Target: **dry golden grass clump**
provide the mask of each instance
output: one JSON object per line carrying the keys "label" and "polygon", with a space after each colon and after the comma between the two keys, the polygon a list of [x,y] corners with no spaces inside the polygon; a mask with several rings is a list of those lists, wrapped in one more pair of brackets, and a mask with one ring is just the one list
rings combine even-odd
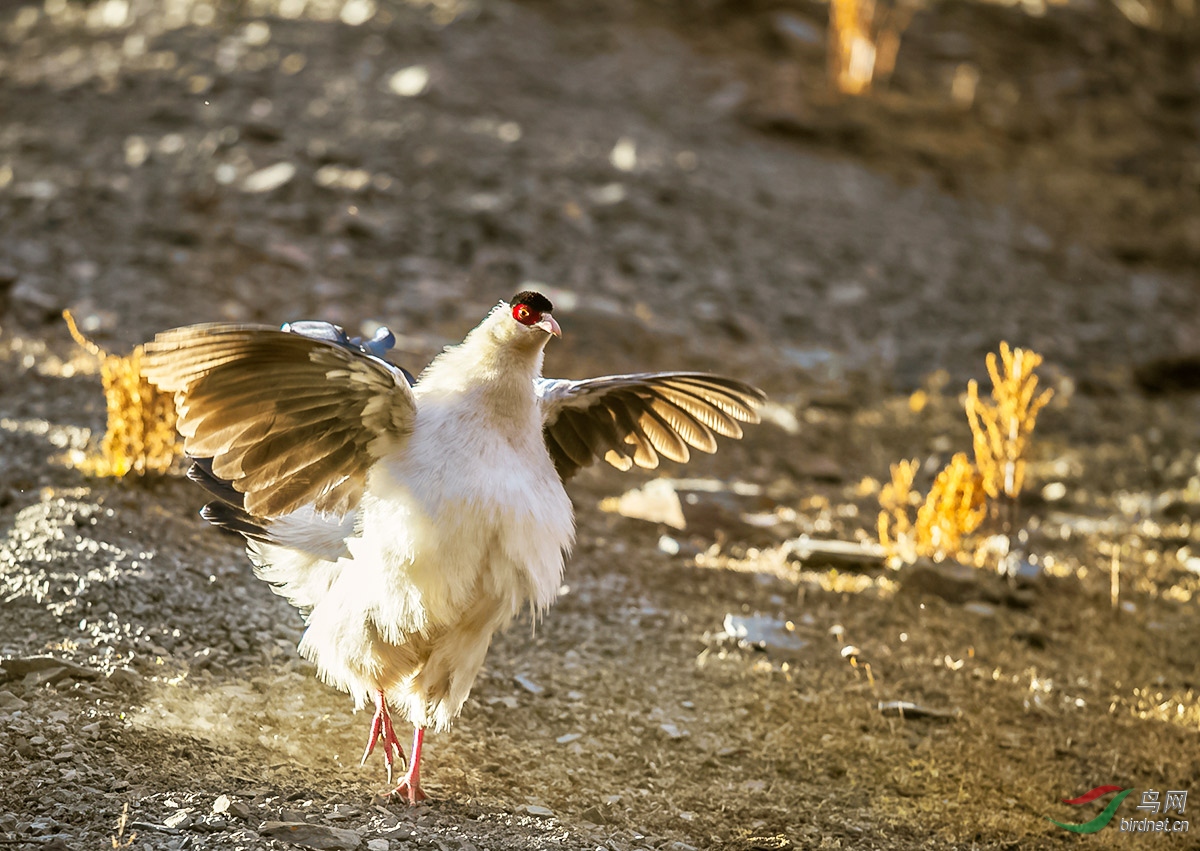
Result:
{"label": "dry golden grass clump", "polygon": [[1041,355],[1025,349],[1010,349],[1007,343],[1002,342],[1000,348],[1003,373],[998,370],[995,353],[988,353],[987,368],[993,384],[992,397],[995,403],[990,404],[979,399],[977,383],[973,379],[968,385],[966,412],[973,436],[975,459],[988,495],[994,499],[1003,494],[1010,499],[1016,499],[1024,482],[1025,456],[1030,436],[1036,424],[1037,415],[1053,396],[1053,390],[1047,389],[1036,395],[1038,377],[1032,372],[1043,360]]}
{"label": "dry golden grass clump", "polygon": [[[912,486],[919,465],[916,459],[891,465],[892,481],[881,488],[878,527],[879,540],[891,560],[900,563],[911,563],[919,557],[926,557],[941,561],[948,557],[956,557],[965,550],[964,539],[979,528],[986,515],[985,494],[979,474],[964,453],[957,453],[936,478],[923,502]],[[911,516],[912,506],[917,506],[915,523]]]}
{"label": "dry golden grass clump", "polygon": [[977,530],[986,516],[987,508],[981,476],[963,452],[955,454],[950,462],[937,476],[923,505],[918,509],[916,527],[918,553],[940,561],[947,557],[953,557],[964,550],[963,543],[966,537]]}
{"label": "dry golden grass clump", "polygon": [[107,409],[107,426],[98,454],[87,455],[73,464],[89,475],[122,477],[132,472],[139,474],[167,472],[181,452],[176,433],[176,414],[172,395],[161,392],[143,378],[140,367],[143,348],[139,345],[126,357],[108,354],[81,333],[69,311],[63,313],[72,336],[79,345],[101,361],[101,374]]}
{"label": "dry golden grass clump", "polygon": [[854,95],[866,94],[875,80],[886,80],[894,69],[902,35],[916,11],[916,4],[910,0],[832,0],[830,6],[828,55],[830,78],[839,92]]}
{"label": "dry golden grass clump", "polygon": [[912,488],[919,463],[916,459],[901,461],[891,466],[891,480],[880,489],[879,501],[882,509],[878,518],[878,535],[880,543],[890,559],[909,564],[917,559],[916,537],[910,515],[910,508],[919,502],[919,495]]}
{"label": "dry golden grass clump", "polygon": [[[1043,360],[1039,354],[1000,343],[1000,370],[995,353],[988,354],[987,367],[993,382],[992,403],[980,401],[976,381],[969,382],[965,409],[973,437],[975,465],[961,452],[956,454],[936,478],[924,500],[912,487],[919,464],[916,459],[891,465],[892,481],[880,490],[879,539],[892,564],[911,563],[921,556],[940,561],[950,557],[963,562],[982,564],[984,552],[970,539],[988,517],[988,498],[1016,500],[1024,480],[1025,458],[1039,411],[1046,405],[1054,392],[1048,388],[1037,394],[1038,377],[1032,372]],[[914,521],[910,510],[918,505]]]}

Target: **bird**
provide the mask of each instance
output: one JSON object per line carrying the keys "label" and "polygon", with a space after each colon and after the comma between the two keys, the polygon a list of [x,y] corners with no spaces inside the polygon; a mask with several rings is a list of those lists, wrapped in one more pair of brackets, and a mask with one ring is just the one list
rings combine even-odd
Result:
{"label": "bird", "polygon": [[[207,522],[242,535],[255,573],[300,611],[306,623],[298,651],[315,665],[321,679],[352,696],[356,709],[374,707],[362,763],[381,745],[390,787],[397,764],[406,772],[389,794],[414,805],[426,799],[420,772],[425,732],[446,730],[467,700],[493,636],[527,607],[540,616],[557,597],[575,532],[573,508],[563,483],[601,457],[617,469],[656,468],[661,457],[684,463],[693,449],[714,453],[718,436],[741,438],[741,423],[757,423],[764,392],[740,380],[697,372],[648,372],[573,380],[544,378],[541,371],[548,340],[563,335],[548,297],[528,289],[498,303],[459,344],[444,348],[417,378],[386,358],[396,339],[385,326],[367,341],[332,323],[310,320],[271,326],[230,323],[197,324],[160,332],[143,348],[142,373],[158,390],[173,394],[185,452],[192,462],[187,476],[216,498],[200,511]],[[395,732],[397,713],[414,727],[407,757]]]}

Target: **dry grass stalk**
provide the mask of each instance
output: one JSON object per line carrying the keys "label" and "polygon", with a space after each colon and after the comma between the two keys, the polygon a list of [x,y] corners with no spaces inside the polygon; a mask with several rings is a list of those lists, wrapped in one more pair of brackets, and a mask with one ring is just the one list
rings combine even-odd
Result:
{"label": "dry grass stalk", "polygon": [[979,527],[987,513],[986,499],[981,476],[963,452],[954,455],[951,461],[937,476],[924,503],[918,510],[915,528],[918,554],[941,561],[948,557],[957,558],[968,553],[963,540]]}
{"label": "dry grass stalk", "polygon": [[920,497],[911,489],[919,464],[915,458],[891,465],[891,481],[881,488],[879,500],[882,509],[878,518],[878,535],[880,543],[892,563],[911,563],[917,559],[917,544],[910,513],[911,508]]}
{"label": "dry grass stalk", "polygon": [[1041,355],[1022,348],[1013,349],[1003,341],[1000,347],[1001,372],[994,352],[987,355],[987,366],[993,385],[992,396],[994,404],[980,401],[977,382],[969,382],[965,408],[973,438],[975,460],[988,495],[995,499],[1002,494],[1014,501],[1022,488],[1025,469],[1025,455],[1038,414],[1054,394],[1052,389],[1046,389],[1037,395],[1038,378],[1033,372],[1043,359]]}
{"label": "dry grass stalk", "polygon": [[118,831],[116,835],[110,837],[113,849],[131,848],[137,837],[137,832],[132,832],[127,839],[124,835],[128,820],[128,812],[129,806],[127,802],[123,805],[122,812],[118,822]]}
{"label": "dry grass stalk", "polygon": [[875,80],[886,80],[894,69],[902,34],[909,24],[915,12],[915,4],[909,0],[898,0],[892,3],[882,3],[875,0],[831,0],[828,50],[830,77],[837,89],[844,94],[859,95],[868,92]]}
{"label": "dry grass stalk", "polygon": [[175,431],[176,415],[172,396],[159,391],[142,377],[140,367],[142,347],[136,347],[128,357],[110,355],[82,334],[69,311],[63,313],[72,336],[79,345],[101,361],[101,374],[107,409],[107,426],[98,455],[88,455],[74,465],[89,475],[122,477],[131,472],[139,474],[167,472],[181,450]]}
{"label": "dry grass stalk", "polygon": [[1114,546],[1112,554],[1110,572],[1110,601],[1111,609],[1115,612],[1119,612],[1120,608],[1120,563],[1119,546]]}

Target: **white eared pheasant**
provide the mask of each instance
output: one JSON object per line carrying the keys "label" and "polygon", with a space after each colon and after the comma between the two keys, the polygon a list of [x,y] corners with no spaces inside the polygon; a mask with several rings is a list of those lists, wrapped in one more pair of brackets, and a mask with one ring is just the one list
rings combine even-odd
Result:
{"label": "white eared pheasant", "polygon": [[645,373],[570,381],[541,377],[545,344],[561,333],[548,298],[531,291],[498,304],[461,343],[439,354],[417,380],[383,358],[394,341],[385,328],[370,341],[352,340],[337,326],[319,322],[290,323],[281,330],[237,324],[200,324],[159,333],[145,348],[143,370],[149,381],[175,395],[186,452],[196,461],[188,474],[218,499],[201,512],[208,521],[244,534],[257,575],[302,611],[308,623],[298,650],[316,664],[322,679],[375,709],[363,761],[381,743],[389,774],[404,755],[391,718],[397,709],[416,728],[406,774],[393,792],[413,804],[425,798],[419,779],[424,730],[444,730],[462,709],[492,639],[526,604],[541,612],[555,600],[574,532],[573,511],[562,482],[600,456],[620,469],[657,467],[659,455],[686,462],[690,447],[712,453],[718,436],[741,437],[740,422],[756,422],[762,392],[737,380],[697,373]]}

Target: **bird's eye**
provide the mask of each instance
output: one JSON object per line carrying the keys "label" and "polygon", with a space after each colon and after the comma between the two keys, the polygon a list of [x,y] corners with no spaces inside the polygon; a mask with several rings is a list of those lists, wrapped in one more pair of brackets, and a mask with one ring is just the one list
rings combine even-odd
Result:
{"label": "bird's eye", "polygon": [[513,309],[513,316],[515,320],[525,325],[531,325],[535,323],[539,320],[540,316],[537,312],[532,310],[527,306],[523,304],[518,304]]}

